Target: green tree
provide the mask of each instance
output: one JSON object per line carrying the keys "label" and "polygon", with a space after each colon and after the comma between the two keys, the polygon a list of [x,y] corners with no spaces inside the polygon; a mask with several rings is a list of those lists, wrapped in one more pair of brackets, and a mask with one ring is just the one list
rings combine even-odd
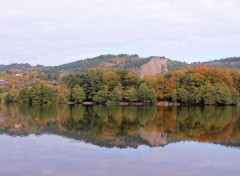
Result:
{"label": "green tree", "polygon": [[117,73],[113,72],[108,72],[104,74],[102,80],[103,78],[103,84],[108,86],[110,90],[110,91],[114,89],[120,82],[120,77]]}
{"label": "green tree", "polygon": [[28,90],[30,90],[26,87],[24,87],[24,88],[20,90],[19,97],[21,103],[29,103],[29,95]]}
{"label": "green tree", "polygon": [[70,91],[66,88],[58,87],[57,92],[57,103],[64,104],[68,102],[70,98]]}
{"label": "green tree", "polygon": [[35,104],[41,103],[42,99],[40,84],[34,84],[34,86],[30,89],[28,91],[29,98],[29,102]]}
{"label": "green tree", "polygon": [[157,96],[155,90],[153,88],[149,89],[147,85],[144,83],[140,85],[137,91],[137,95],[139,100],[143,102],[156,102]]}
{"label": "green tree", "polygon": [[55,103],[56,101],[56,88],[52,86],[44,85],[43,85],[41,89],[41,96],[42,98],[41,103],[48,104]]}
{"label": "green tree", "polygon": [[14,89],[9,92],[7,94],[5,98],[5,102],[9,103],[10,102],[19,102],[19,90]]}
{"label": "green tree", "polygon": [[114,90],[110,92],[109,95],[109,100],[112,102],[117,102],[122,100],[122,93],[123,95],[122,91],[123,93],[122,87],[120,84],[119,86],[113,89]]}
{"label": "green tree", "polygon": [[[38,104],[48,104],[55,103],[56,101],[56,88],[54,86],[50,86],[45,83],[39,82],[35,84],[34,85],[31,89],[30,88],[27,92],[28,99],[29,103]],[[24,93],[25,89],[22,93],[22,95],[26,94]]]}
{"label": "green tree", "polygon": [[124,99],[131,102],[135,102],[138,101],[137,90],[133,87],[130,88],[124,91]]}
{"label": "green tree", "polygon": [[234,90],[231,90],[232,98],[232,104],[236,104],[234,105],[239,104],[239,95],[238,91]]}
{"label": "green tree", "polygon": [[85,92],[84,92],[83,88],[78,85],[76,86],[72,89],[72,98],[75,103],[82,103],[86,98]]}
{"label": "green tree", "polygon": [[103,90],[98,91],[94,97],[93,96],[93,101],[94,101],[101,104],[102,103],[106,103],[109,97],[109,91],[107,86],[105,86],[101,89]]}
{"label": "green tree", "polygon": [[148,95],[149,89],[145,83],[144,83],[140,85],[137,91],[138,99],[143,102],[149,101],[148,100]]}
{"label": "green tree", "polygon": [[155,103],[157,100],[157,96],[156,91],[152,88],[151,87],[148,91],[148,98],[151,103]]}
{"label": "green tree", "polygon": [[212,104],[216,104],[216,91],[214,87],[213,86],[205,85],[207,86],[203,86],[198,89],[195,93],[195,103],[200,104],[207,104],[211,105]]}
{"label": "green tree", "polygon": [[78,77],[78,75],[74,74],[76,75],[70,74],[62,78],[62,82],[63,80],[68,86],[69,87],[72,89],[77,85],[79,84],[80,80]]}
{"label": "green tree", "polygon": [[232,100],[231,97],[232,99],[232,95],[230,90],[226,85],[222,84],[218,84],[214,85],[214,87],[216,91],[216,96],[217,104],[231,104]]}
{"label": "green tree", "polygon": [[184,103],[188,103],[189,101],[189,95],[188,91],[183,88],[179,88],[175,90],[172,96],[172,100],[175,102]]}

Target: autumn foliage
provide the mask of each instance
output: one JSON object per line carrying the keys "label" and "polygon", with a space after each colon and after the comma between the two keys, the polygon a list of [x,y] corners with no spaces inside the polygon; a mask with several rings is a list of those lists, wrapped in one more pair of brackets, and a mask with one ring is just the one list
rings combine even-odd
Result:
{"label": "autumn foliage", "polygon": [[[232,70],[225,68],[210,68],[203,66],[198,68],[192,68],[190,67],[185,70],[180,70],[169,73],[156,75],[157,76],[146,76],[142,78],[126,70],[118,70],[114,72],[107,72],[104,70],[99,68],[90,70],[88,73],[81,73],[73,74],[61,73],[60,75],[48,74],[41,72],[25,72],[20,78],[12,74],[8,74],[4,72],[0,73],[0,79],[8,80],[8,85],[1,85],[0,90],[2,93],[2,100],[9,102],[45,103],[65,103],[69,102],[81,103],[84,101],[95,101],[96,103],[117,102],[121,101],[132,102],[142,102],[153,103],[157,101],[172,101],[187,104],[218,104],[222,105],[227,104],[238,104],[239,100],[240,86],[240,71]],[[30,97],[36,92],[36,97],[44,97],[44,99],[36,101]]]}

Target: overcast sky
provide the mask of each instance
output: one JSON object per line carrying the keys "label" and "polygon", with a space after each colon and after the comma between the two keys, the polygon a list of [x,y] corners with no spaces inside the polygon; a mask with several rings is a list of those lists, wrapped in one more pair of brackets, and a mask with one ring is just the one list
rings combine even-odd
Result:
{"label": "overcast sky", "polygon": [[217,59],[234,56],[240,56],[240,0],[203,0],[199,1],[189,0],[37,0],[0,0],[0,64],[7,64],[15,62],[36,64],[53,65],[57,65],[102,54],[119,54],[123,53],[132,54],[138,54],[143,57],[153,56],[164,56],[172,59],[190,62]]}

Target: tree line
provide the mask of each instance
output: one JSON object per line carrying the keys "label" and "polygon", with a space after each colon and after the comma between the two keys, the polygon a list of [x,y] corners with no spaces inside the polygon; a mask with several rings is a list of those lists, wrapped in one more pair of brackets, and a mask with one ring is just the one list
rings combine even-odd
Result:
{"label": "tree line", "polygon": [[154,103],[158,101],[166,101],[177,102],[183,104],[203,104],[208,105],[215,104],[222,105],[239,103],[240,83],[240,72],[223,68],[210,68],[202,66],[204,67],[192,68],[190,67],[185,70],[180,70],[169,73],[156,75],[157,76],[146,76],[142,78],[126,70],[118,70],[114,72],[107,72],[101,68],[92,69],[87,73],[68,74],[62,77],[57,86],[50,85],[43,81],[39,81],[30,87],[24,87],[20,89],[13,89],[10,91],[2,94],[1,99],[6,102],[15,102],[36,104],[37,103],[45,104],[58,103],[69,103],[67,102],[81,103],[85,101],[95,102],[100,104],[109,103],[116,103],[121,101],[135,103],[133,102]]}

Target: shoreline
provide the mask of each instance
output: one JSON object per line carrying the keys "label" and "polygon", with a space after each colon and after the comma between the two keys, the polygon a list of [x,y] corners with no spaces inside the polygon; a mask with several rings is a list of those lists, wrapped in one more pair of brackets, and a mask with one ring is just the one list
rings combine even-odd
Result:
{"label": "shoreline", "polygon": [[[143,102],[116,102],[115,104],[119,106],[128,106],[132,105],[139,106],[149,105],[164,106],[180,106],[183,104],[177,103],[164,101],[160,101],[155,103]],[[83,102],[80,104],[85,105],[98,105],[98,103],[90,101],[85,101],[87,102]],[[75,104],[77,103],[71,102],[66,103],[69,104]],[[103,103],[106,105],[112,104],[110,103]]]}
{"label": "shoreline", "polygon": [[188,106],[240,106],[240,104],[203,104],[193,104],[187,103],[189,104],[183,104],[176,102],[160,101],[155,103],[145,102],[122,102],[110,103],[108,102],[100,104],[92,101],[87,101],[80,103],[71,102],[63,103],[52,103],[48,104],[42,103],[31,103],[33,104],[28,103],[12,102],[3,102],[1,101],[0,103],[3,104],[21,104],[38,105],[54,105],[52,104],[61,105],[82,105],[86,106],[101,105],[105,105],[126,106],[150,106],[167,107],[171,107]]}
{"label": "shoreline", "polygon": [[[155,103],[141,102],[118,102],[113,105],[122,106],[144,106],[149,105],[153,106],[166,107],[170,107],[187,106],[240,106],[240,104],[227,104],[223,105],[213,104],[183,104],[175,102],[160,101]],[[99,104],[95,102],[84,102],[80,104],[85,105],[111,105],[111,103],[107,103]],[[67,104],[74,105],[78,103],[70,102]]]}
{"label": "shoreline", "polygon": [[127,102],[118,102],[117,105],[122,106],[134,105],[138,106],[149,105],[164,106],[181,106],[181,105],[180,103],[176,103],[172,102],[163,101],[161,102],[152,103],[138,102],[133,102],[135,103]]}

